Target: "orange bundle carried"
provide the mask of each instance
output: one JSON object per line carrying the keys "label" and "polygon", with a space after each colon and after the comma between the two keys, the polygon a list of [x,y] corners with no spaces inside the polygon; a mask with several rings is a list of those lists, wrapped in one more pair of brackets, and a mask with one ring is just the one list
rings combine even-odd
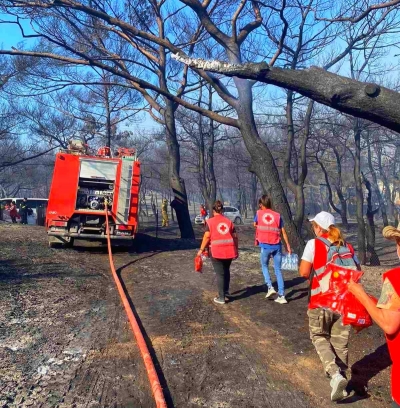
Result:
{"label": "orange bundle carried", "polygon": [[[346,325],[350,324],[358,330],[369,327],[373,324],[372,318],[366,309],[356,298],[353,294],[347,292],[345,296],[342,301],[342,308],[343,324]],[[377,299],[370,295],[369,296],[373,299],[375,303],[377,303]]]}
{"label": "orange bundle carried", "polygon": [[203,273],[202,272],[203,262],[203,257],[198,255],[198,256],[195,257],[194,262],[195,268],[195,272]]}
{"label": "orange bundle carried", "polygon": [[326,307],[334,312],[341,313],[342,309],[342,301],[347,292],[347,286],[351,279],[356,282],[358,282],[363,274],[364,272],[344,267],[336,264],[329,263],[320,278],[319,285],[320,293],[314,297],[313,303],[314,307]]}
{"label": "orange bundle carried", "polygon": [[347,291],[347,286],[351,279],[355,282],[358,282],[363,274],[363,272],[361,271],[346,268],[338,265],[330,264],[331,270],[332,268],[329,284],[329,291],[338,294],[342,294]]}

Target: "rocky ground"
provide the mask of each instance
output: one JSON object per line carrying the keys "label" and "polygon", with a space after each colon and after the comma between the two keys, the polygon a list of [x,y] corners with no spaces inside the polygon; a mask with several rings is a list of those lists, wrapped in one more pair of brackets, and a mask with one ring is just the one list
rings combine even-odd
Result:
{"label": "rocky ground", "polygon": [[[321,364],[309,339],[306,314],[307,286],[295,273],[287,272],[285,276],[289,304],[281,305],[266,299],[256,250],[253,246],[252,227],[239,225],[240,243],[240,257],[232,265],[232,301],[222,307],[212,303],[216,287],[211,265],[205,265],[203,274],[193,272],[193,259],[200,242],[179,241],[176,226],[159,231],[157,240],[152,228],[145,229],[138,237],[135,249],[129,251],[117,250],[114,259],[128,294],[143,327],[170,407],[208,407],[212,408],[261,407],[329,407],[329,381],[323,376]],[[49,249],[44,228],[0,223],[0,407],[150,407],[154,406],[144,367],[109,271],[106,249],[100,245],[83,242],[70,249]],[[390,361],[382,332],[375,326],[351,337],[350,352],[353,386],[357,391],[341,403],[357,407],[386,407],[390,405],[389,383]],[[384,265],[380,267],[365,267],[364,284],[372,294],[379,295],[380,276],[383,271],[396,264],[396,253],[389,244],[380,239],[377,246]],[[199,238],[202,233],[201,227],[195,227]]]}

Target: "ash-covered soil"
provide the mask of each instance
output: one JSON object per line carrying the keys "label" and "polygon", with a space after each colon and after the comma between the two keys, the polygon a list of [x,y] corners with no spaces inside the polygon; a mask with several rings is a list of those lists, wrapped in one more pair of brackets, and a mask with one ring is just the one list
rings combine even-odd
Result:
{"label": "ash-covered soil", "polygon": [[[253,246],[253,229],[248,226],[239,226],[240,256],[232,265],[232,301],[222,306],[213,304],[216,285],[211,265],[207,262],[202,275],[193,271],[193,259],[200,242],[179,240],[176,226],[160,230],[157,240],[151,227],[139,235],[134,250],[116,250],[114,260],[142,326],[157,367],[169,406],[222,408],[251,407],[324,407],[335,406],[329,400],[329,382],[324,376],[320,361],[309,339],[306,313],[307,303],[307,284],[294,273],[285,273],[288,305],[281,305],[266,299],[257,251]],[[71,249],[51,249],[47,247],[47,237],[43,228],[0,223],[0,407],[153,407],[154,403],[143,364],[109,271],[106,249],[100,245],[83,242]],[[351,337],[350,352],[353,385],[360,395],[353,393],[343,402],[356,407],[387,407],[390,403],[389,383],[390,363],[383,333],[375,326]],[[396,264],[395,249],[377,235],[379,252],[385,266],[365,268],[364,284],[372,294],[379,295],[381,272]],[[202,235],[202,227],[195,227],[198,238]]]}

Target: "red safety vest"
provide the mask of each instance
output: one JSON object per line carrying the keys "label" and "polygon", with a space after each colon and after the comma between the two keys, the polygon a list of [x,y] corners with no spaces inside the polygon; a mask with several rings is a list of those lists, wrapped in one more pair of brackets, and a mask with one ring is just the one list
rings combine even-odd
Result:
{"label": "red safety vest", "polygon": [[[400,404],[400,329],[398,332],[392,335],[386,335],[387,342],[390,355],[392,362],[393,362],[391,376],[391,388],[392,396],[394,400],[397,404]],[[396,268],[391,270],[390,270],[383,274],[383,282],[387,278],[395,289],[396,293],[400,295],[400,268]]]}
{"label": "red safety vest", "polygon": [[210,233],[211,247],[211,253],[213,258],[220,259],[235,259],[238,255],[237,249],[234,241],[233,236],[234,227],[232,222],[227,218],[219,214],[207,220],[207,224],[209,228]]}
{"label": "red safety vest", "polygon": [[[329,249],[323,242],[318,239],[315,239],[315,252],[313,264],[312,266],[314,270],[313,275],[312,282],[311,280],[310,296],[308,308],[312,309],[320,307],[324,307],[319,296],[328,290],[331,276],[331,272],[325,273],[326,269],[326,265],[328,261],[327,257]],[[351,254],[354,255],[354,249],[350,244],[346,243],[346,247],[347,246]],[[326,239],[328,238],[328,234],[324,234],[320,237]],[[325,306],[327,307],[330,305],[326,304]]]}
{"label": "red safety vest", "polygon": [[259,243],[270,244],[272,245],[281,243],[280,234],[280,214],[269,209],[264,210],[257,210],[257,225],[256,238]]}
{"label": "red safety vest", "polygon": [[18,212],[16,207],[15,205],[11,205],[9,211],[9,212],[10,217],[16,217],[18,216]]}

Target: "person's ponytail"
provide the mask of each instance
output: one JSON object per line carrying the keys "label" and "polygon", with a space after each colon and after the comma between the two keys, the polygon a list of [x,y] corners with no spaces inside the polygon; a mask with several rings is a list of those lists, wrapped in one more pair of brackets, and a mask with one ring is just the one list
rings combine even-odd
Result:
{"label": "person's ponytail", "polygon": [[345,241],[341,231],[335,225],[331,225],[328,229],[328,238],[330,241],[338,246],[343,246],[345,245]]}

